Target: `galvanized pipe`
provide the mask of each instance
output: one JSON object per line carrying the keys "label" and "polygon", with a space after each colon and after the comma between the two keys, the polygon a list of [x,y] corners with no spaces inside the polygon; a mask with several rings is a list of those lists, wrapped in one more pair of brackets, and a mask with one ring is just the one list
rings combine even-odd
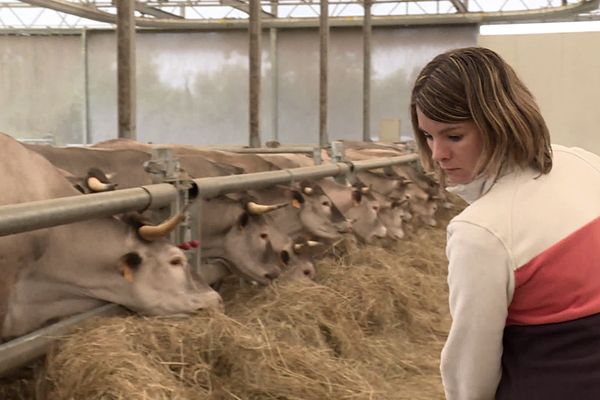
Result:
{"label": "galvanized pipe", "polygon": [[86,219],[110,216],[118,213],[132,211],[140,211],[150,208],[158,208],[168,206],[177,195],[177,190],[170,184],[163,184],[151,185],[134,188],[102,193],[75,196],[8,205],[0,207],[0,236],[17,233],[80,221]]}
{"label": "galvanized pipe", "polygon": [[86,312],[78,314],[13,340],[0,345],[0,376],[6,375],[7,373],[20,367],[44,355],[48,350],[57,337],[63,336],[71,332],[76,325],[92,317],[120,315],[126,312],[120,305],[112,304],[107,304]]}
{"label": "galvanized pipe", "polygon": [[352,161],[353,168],[353,171],[360,171],[379,168],[416,161],[418,160],[418,154],[408,154],[410,155],[398,156],[394,157],[382,158],[371,160]]}
{"label": "galvanized pipe", "polygon": [[311,167],[306,167],[254,173],[239,175],[233,175],[221,177],[216,177],[193,179],[199,191],[200,197],[209,198],[222,194],[249,189],[258,189],[280,184],[307,179],[317,179],[351,173],[354,171],[385,167],[401,163],[405,163],[417,160],[418,157],[415,153],[410,155],[353,162],[343,162],[327,164]]}
{"label": "galvanized pipe", "polygon": [[247,154],[267,154],[290,153],[303,153],[312,154],[314,150],[314,147],[304,146],[299,146],[295,147],[277,147],[273,148],[263,147],[256,148],[236,147],[209,147],[210,150],[224,151],[236,153]]}
{"label": "galvanized pipe", "polygon": [[[67,197],[9,205],[0,207],[0,236],[12,234],[80,221],[86,219],[102,217],[130,211],[142,211],[149,208],[167,207],[178,195],[177,190],[170,184],[164,183],[110,192]],[[305,179],[318,179],[330,176],[335,176],[361,170],[378,168],[417,160],[415,153],[411,155],[343,163],[334,163],[315,166],[247,174],[193,179],[201,197],[208,198],[231,192],[249,189],[258,189]]]}

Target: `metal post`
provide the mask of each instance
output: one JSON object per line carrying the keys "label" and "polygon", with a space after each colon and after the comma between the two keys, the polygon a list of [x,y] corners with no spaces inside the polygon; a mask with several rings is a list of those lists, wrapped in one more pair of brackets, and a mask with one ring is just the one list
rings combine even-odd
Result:
{"label": "metal post", "polygon": [[328,146],[329,140],[327,129],[327,86],[328,56],[329,34],[328,7],[328,0],[321,0],[320,7],[320,75],[319,98],[319,145],[323,148]]}
{"label": "metal post", "polygon": [[117,81],[118,87],[118,137],[123,138],[136,139],[136,81],[135,73],[136,69],[135,56],[135,37],[134,0],[116,0],[117,16],[117,73],[118,77]]}
{"label": "metal post", "polygon": [[[278,78],[279,80],[278,63],[277,38],[277,28],[270,28],[270,40],[271,66],[271,100],[272,108],[271,113],[272,139],[275,141],[279,141],[278,125]],[[271,13],[277,18],[277,1],[271,0]]]}
{"label": "metal post", "polygon": [[371,8],[372,0],[364,0],[364,15],[363,38],[363,141],[367,142],[371,142],[370,127],[370,90],[371,68],[371,35],[372,31],[371,26]]}
{"label": "metal post", "polygon": [[261,68],[261,47],[260,43],[261,35],[261,20],[260,22],[261,13],[260,0],[250,0],[249,5],[250,12],[249,31],[249,125],[249,145],[252,147],[261,147],[260,134],[260,90]]}
{"label": "metal post", "polygon": [[83,83],[82,106],[82,140],[84,144],[91,144],[92,142],[91,133],[89,129],[89,76],[88,53],[88,36],[87,31],[84,27],[81,32],[82,51]]}

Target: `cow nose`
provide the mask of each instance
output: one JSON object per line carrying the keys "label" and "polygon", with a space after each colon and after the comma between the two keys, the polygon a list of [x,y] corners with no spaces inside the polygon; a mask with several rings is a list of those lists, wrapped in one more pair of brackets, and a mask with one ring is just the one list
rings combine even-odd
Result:
{"label": "cow nose", "polygon": [[306,266],[302,271],[303,275],[307,278],[311,279],[311,280],[315,278],[316,273],[315,269],[311,266]]}
{"label": "cow nose", "polygon": [[280,273],[277,271],[270,271],[265,274],[264,277],[271,281],[275,279],[279,276]]}
{"label": "cow nose", "polygon": [[224,311],[224,303],[222,298],[220,294],[216,292],[210,292],[205,294],[203,304],[197,310],[203,310],[207,309],[222,312]]}

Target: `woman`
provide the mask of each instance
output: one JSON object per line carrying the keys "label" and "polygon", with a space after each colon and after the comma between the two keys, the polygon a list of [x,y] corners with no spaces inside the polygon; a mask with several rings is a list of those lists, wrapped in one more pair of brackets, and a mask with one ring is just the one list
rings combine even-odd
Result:
{"label": "woman", "polygon": [[470,205],[448,225],[447,255],[449,262],[449,302],[453,322],[440,359],[445,392],[448,400],[600,399],[600,158],[584,150],[551,145],[547,126],[532,95],[510,66],[492,50],[474,47],[449,51],[434,58],[417,77],[411,99],[412,122],[423,167],[436,171],[449,190],[464,198]]}

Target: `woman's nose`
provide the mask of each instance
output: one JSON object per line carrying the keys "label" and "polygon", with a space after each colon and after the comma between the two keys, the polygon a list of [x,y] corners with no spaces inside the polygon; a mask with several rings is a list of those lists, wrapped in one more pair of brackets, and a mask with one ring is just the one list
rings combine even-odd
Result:
{"label": "woman's nose", "polygon": [[435,161],[440,161],[445,160],[449,158],[449,152],[447,146],[445,146],[445,144],[438,140],[433,140],[431,144],[432,158]]}

